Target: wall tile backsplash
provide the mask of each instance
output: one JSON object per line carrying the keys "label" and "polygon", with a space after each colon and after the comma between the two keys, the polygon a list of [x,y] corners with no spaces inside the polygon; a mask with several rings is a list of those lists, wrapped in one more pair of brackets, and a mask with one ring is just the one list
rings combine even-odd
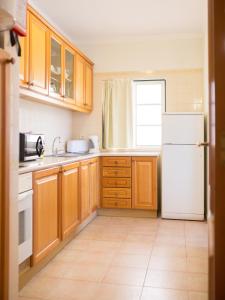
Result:
{"label": "wall tile backsplash", "polygon": [[19,128],[20,132],[27,132],[31,131],[35,133],[41,133],[45,135],[45,154],[48,155],[52,153],[52,144],[55,137],[60,136],[61,138],[61,144],[57,141],[55,145],[59,152],[65,149],[65,145],[66,141],[72,138],[72,113],[71,111],[47,105],[20,99],[20,107],[19,111],[20,115],[19,118]]}

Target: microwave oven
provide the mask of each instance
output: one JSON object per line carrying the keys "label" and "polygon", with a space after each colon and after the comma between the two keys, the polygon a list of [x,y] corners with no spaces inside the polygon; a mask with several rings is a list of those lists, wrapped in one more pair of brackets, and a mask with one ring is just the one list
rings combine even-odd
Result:
{"label": "microwave oven", "polygon": [[19,142],[19,158],[20,162],[24,162],[32,160],[35,160],[41,156],[44,152],[44,135],[42,134],[24,133],[20,133]]}

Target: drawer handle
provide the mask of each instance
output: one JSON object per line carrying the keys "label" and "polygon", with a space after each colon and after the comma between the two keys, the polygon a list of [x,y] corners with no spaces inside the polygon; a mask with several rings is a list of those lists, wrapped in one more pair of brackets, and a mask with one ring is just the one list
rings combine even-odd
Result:
{"label": "drawer handle", "polygon": [[118,204],[119,203],[115,202],[115,206],[118,206]]}
{"label": "drawer handle", "polygon": [[113,162],[116,164],[118,164],[118,161]]}
{"label": "drawer handle", "polygon": [[113,172],[115,173],[116,176],[118,173],[118,171]]}

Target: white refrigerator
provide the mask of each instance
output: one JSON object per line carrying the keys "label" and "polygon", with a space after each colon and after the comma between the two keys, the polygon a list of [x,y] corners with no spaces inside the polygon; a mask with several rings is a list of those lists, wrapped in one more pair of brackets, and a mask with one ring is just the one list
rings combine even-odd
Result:
{"label": "white refrigerator", "polygon": [[197,145],[204,141],[204,115],[200,113],[165,113],[162,117],[162,218],[192,220],[204,220],[204,148]]}

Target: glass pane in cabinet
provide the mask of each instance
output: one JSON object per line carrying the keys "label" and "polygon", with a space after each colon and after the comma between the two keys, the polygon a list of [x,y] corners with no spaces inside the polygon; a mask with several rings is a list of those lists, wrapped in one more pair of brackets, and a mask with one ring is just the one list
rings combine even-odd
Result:
{"label": "glass pane in cabinet", "polygon": [[50,92],[56,93],[59,94],[61,93],[61,46],[57,41],[52,38],[51,41],[51,68],[50,87]]}
{"label": "glass pane in cabinet", "polygon": [[74,80],[74,55],[67,50],[65,50],[65,97],[68,98],[74,98]]}

